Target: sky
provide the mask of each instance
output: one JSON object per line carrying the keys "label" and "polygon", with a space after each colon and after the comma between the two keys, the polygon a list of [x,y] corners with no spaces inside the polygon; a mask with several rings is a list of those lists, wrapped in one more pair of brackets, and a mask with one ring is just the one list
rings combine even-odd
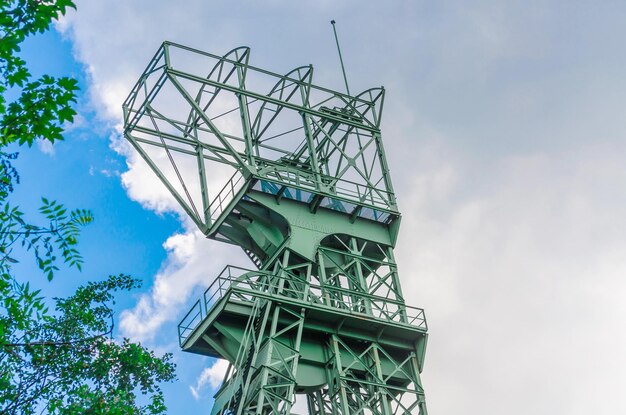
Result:
{"label": "sky", "polygon": [[626,171],[625,167],[626,55],[623,44],[626,33],[626,3],[609,1],[355,1],[185,1],[83,1],[48,34],[31,39],[22,52],[35,72],[74,75],[83,87],[77,122],[69,128],[65,142],[22,153],[19,163],[23,183],[14,196],[24,206],[36,206],[41,195],[56,198],[70,206],[92,208],[97,221],[86,230],[80,247],[87,264],[82,274],[69,272],[45,288],[54,296],[70,291],[86,279],[124,272],[141,277],[144,287],[118,301],[118,334],[175,355],[179,381],[164,388],[170,413],[210,413],[211,397],[221,379],[224,363],[178,351],[176,324],[226,263],[250,267],[249,260],[236,248],[205,239],[182,214],[156,178],[121,138],[121,104],[162,41],[169,40],[221,55],[240,45],[251,46],[251,64],[281,73],[312,62],[317,84],[343,91],[343,81],[329,20],[336,20],[351,91],[384,85],[387,91],[381,131],[402,216],[400,237],[395,251],[407,304],[426,309],[430,334],[423,379],[430,414],[610,414],[626,412],[622,389],[626,381],[626,301]]}

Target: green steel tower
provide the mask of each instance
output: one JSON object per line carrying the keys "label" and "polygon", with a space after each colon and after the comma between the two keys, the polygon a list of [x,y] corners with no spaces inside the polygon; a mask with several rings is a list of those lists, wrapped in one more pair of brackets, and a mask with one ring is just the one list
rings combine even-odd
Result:
{"label": "green steel tower", "polygon": [[420,374],[423,366],[428,331],[423,310],[405,305],[393,251],[401,222],[379,129],[385,89],[374,87],[354,97],[312,84],[313,66],[302,66],[283,76],[249,65],[250,49],[241,46],[221,57],[168,42],[161,46],[124,103],[125,136],[147,162],[189,216],[208,238],[240,246],[256,267],[254,271],[228,265],[179,324],[179,343],[185,351],[227,360],[231,364],[216,398],[211,414],[291,414],[294,403],[306,400],[309,414],[357,415],[427,414]]}

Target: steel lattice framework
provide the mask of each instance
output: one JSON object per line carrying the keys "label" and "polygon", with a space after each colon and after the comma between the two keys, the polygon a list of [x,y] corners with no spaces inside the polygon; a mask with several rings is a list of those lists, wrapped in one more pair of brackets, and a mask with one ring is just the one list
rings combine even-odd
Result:
{"label": "steel lattice framework", "polygon": [[290,414],[297,396],[306,397],[309,414],[427,414],[420,374],[425,356],[427,328],[423,310],[405,305],[393,252],[400,220],[380,133],[384,88],[373,88],[353,97],[312,84],[313,66],[301,66],[283,76],[249,65],[250,50],[242,46],[221,57],[168,42],[162,45],[124,103],[125,136],[154,171],[189,216],[209,238],[241,246],[257,270],[227,266],[179,324],[180,346],[186,351],[228,360],[231,364],[221,388],[216,394],[212,414]]}

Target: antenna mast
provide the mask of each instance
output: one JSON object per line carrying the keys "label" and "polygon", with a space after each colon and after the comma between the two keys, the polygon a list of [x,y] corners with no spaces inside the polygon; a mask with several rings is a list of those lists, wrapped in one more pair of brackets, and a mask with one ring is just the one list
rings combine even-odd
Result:
{"label": "antenna mast", "polygon": [[338,39],[338,37],[335,25],[336,24],[335,20],[331,20],[331,23],[333,27],[333,30],[340,61],[342,71],[345,84],[346,88],[347,94],[350,95],[350,91],[349,88],[343,60]]}

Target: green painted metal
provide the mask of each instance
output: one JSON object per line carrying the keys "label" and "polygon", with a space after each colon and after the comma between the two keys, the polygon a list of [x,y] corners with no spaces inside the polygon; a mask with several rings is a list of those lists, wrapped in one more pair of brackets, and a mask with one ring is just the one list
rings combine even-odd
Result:
{"label": "green painted metal", "polygon": [[227,266],[179,324],[179,342],[185,351],[229,360],[231,366],[217,395],[211,414],[290,414],[296,399],[305,400],[309,414],[427,414],[420,375],[425,357],[427,326],[423,310],[405,305],[393,252],[400,223],[400,218],[381,139],[380,126],[384,88],[373,88],[353,97],[312,84],[313,67],[301,66],[283,76],[249,65],[249,48],[239,47],[221,57],[165,41],[147,67],[124,104],[125,135],[196,224],[210,238],[242,247],[257,270]]}

